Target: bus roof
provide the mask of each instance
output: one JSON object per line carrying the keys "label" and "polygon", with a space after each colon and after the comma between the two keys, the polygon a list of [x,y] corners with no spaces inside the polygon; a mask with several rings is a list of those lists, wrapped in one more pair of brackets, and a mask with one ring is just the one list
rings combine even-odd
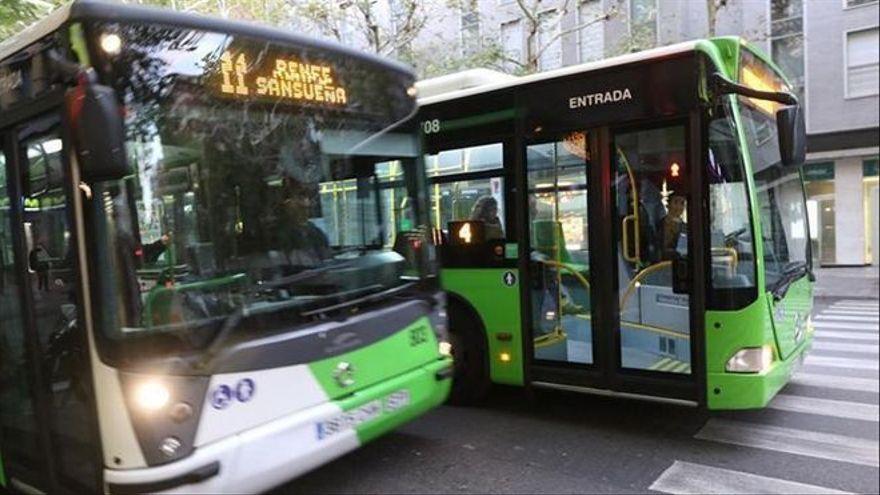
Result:
{"label": "bus roof", "polygon": [[[463,82],[457,89],[449,89],[454,83],[455,74],[417,81],[416,86],[420,93],[419,104],[426,105],[446,101],[545,80],[617,66],[675,55],[695,50],[700,40],[694,40],[671,45],[562,68],[554,70],[518,77],[510,76],[500,73],[498,79],[485,78],[486,83],[468,86],[467,82]],[[474,78],[466,77],[468,82]],[[470,71],[465,71],[459,74],[465,74]]]}
{"label": "bus roof", "polygon": [[413,75],[413,71],[404,64],[352,49],[334,42],[301,36],[285,30],[250,22],[236,21],[186,12],[94,0],[74,0],[15,35],[0,43],[0,62],[55,31],[68,22],[87,20],[124,21],[154,23],[251,37],[274,42],[304,46],[341,53],[369,61],[390,70]]}

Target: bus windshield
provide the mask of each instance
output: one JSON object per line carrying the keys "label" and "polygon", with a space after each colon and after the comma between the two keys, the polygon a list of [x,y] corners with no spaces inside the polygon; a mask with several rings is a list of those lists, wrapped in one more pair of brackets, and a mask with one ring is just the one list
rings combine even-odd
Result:
{"label": "bus windshield", "polygon": [[127,144],[133,175],[102,189],[116,298],[114,322],[102,325],[105,345],[166,354],[207,348],[226,325],[235,327],[231,337],[286,330],[323,318],[335,309],[369,301],[386,301],[393,295],[421,285],[429,273],[421,183],[417,134],[404,123],[414,110],[414,101],[407,93],[410,77],[353,56],[309,48],[292,48],[230,35],[151,25],[98,24],[91,29],[103,48],[112,36],[117,49],[106,53],[105,74],[113,83],[125,105]]}
{"label": "bus windshield", "polygon": [[778,295],[793,281],[808,271],[809,249],[804,191],[799,169],[787,169],[781,165],[776,122],[770,114],[743,98],[740,105],[743,124],[751,158],[763,239],[765,286],[766,290]]}

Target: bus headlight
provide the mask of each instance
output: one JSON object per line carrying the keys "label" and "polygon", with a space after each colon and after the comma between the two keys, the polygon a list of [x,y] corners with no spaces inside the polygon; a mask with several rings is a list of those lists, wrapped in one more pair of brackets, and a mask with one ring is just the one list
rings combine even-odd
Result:
{"label": "bus headlight", "polygon": [[438,350],[441,355],[445,357],[452,357],[452,343],[444,341],[440,341],[438,345]]}
{"label": "bus headlight", "polygon": [[766,370],[772,364],[773,358],[773,349],[768,345],[760,347],[743,348],[736,352],[728,361],[725,368],[727,372],[740,373],[757,373]]}
{"label": "bus headlight", "polygon": [[155,411],[164,407],[168,402],[170,398],[170,393],[167,387],[163,384],[157,381],[147,381],[137,386],[134,396],[135,402],[139,407],[146,411]]}

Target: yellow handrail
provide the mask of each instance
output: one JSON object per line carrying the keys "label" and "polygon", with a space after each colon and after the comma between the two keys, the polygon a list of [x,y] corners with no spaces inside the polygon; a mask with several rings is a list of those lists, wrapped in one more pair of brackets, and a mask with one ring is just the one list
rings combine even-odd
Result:
{"label": "yellow handrail", "polygon": [[711,247],[711,256],[729,256],[731,259],[730,266],[731,270],[735,270],[738,265],[738,253],[735,248],[727,247]]}
{"label": "yellow handrail", "polygon": [[625,292],[621,300],[620,310],[621,312],[625,309],[628,299],[635,288],[637,283],[643,278],[648,275],[664,268],[671,267],[672,265],[672,261],[662,261],[644,269],[638,273],[636,275],[629,283]]}
{"label": "yellow handrail", "polygon": [[[628,178],[630,182],[630,188],[632,192],[632,202],[633,214],[624,218],[624,234],[626,231],[626,219],[631,216],[634,217],[635,223],[634,235],[635,243],[635,254],[634,259],[627,259],[627,261],[641,263],[640,249],[639,214],[639,209],[638,190],[634,174],[631,166],[622,149],[617,145],[616,150],[627,172]],[[624,251],[626,251],[626,244],[624,244]],[[624,257],[626,260],[626,253],[625,253]]]}

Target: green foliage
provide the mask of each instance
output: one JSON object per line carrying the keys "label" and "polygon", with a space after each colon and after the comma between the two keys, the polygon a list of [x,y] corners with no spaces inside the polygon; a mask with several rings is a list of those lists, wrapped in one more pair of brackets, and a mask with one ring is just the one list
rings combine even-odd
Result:
{"label": "green foliage", "polygon": [[0,40],[5,39],[15,34],[34,22],[52,11],[65,2],[62,0],[0,0]]}

